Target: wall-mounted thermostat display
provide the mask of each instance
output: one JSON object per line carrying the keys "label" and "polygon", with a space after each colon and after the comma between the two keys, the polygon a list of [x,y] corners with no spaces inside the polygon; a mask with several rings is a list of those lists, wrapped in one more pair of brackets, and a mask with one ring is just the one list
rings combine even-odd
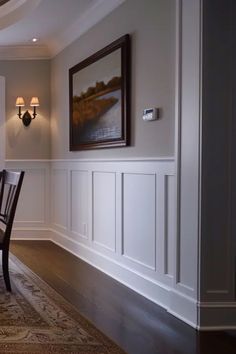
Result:
{"label": "wall-mounted thermostat display", "polygon": [[143,114],[143,120],[146,121],[150,121],[157,120],[159,117],[159,112],[158,108],[151,108],[147,109],[144,109]]}

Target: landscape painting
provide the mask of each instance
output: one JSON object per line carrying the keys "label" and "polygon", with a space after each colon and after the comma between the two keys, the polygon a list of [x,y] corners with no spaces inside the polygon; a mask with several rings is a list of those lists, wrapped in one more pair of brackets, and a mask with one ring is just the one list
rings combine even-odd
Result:
{"label": "landscape painting", "polygon": [[129,89],[129,55],[128,44],[129,40],[128,35],[126,35],[69,70],[70,96],[70,151],[77,150],[121,146],[125,146],[128,144]]}

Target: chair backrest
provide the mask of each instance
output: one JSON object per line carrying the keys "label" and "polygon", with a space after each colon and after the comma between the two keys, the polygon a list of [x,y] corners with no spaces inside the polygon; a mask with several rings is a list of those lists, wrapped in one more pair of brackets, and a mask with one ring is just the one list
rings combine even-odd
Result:
{"label": "chair backrest", "polygon": [[24,176],[24,171],[20,171],[18,172],[4,170],[0,172],[0,222],[4,224],[5,226],[4,238],[3,243],[9,243],[10,239],[11,231],[14,219],[17,204],[22,184]]}

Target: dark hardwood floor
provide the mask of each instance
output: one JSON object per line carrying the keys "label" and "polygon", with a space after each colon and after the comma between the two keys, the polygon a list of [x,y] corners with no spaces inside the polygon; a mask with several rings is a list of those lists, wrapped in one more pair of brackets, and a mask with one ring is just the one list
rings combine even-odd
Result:
{"label": "dark hardwood floor", "polygon": [[163,309],[81,260],[49,241],[11,241],[11,252],[75,306],[81,314],[92,322],[95,326],[112,339],[129,354],[236,354],[236,331],[226,332],[197,332],[192,328],[168,313]]}

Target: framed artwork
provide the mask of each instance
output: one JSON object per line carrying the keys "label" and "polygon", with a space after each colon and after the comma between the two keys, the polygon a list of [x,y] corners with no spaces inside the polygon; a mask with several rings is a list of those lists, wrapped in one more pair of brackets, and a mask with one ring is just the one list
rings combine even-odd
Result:
{"label": "framed artwork", "polygon": [[70,116],[70,151],[89,149],[119,147],[129,145],[130,105],[130,40],[129,35],[125,35],[81,62],[69,69],[69,94]]}

